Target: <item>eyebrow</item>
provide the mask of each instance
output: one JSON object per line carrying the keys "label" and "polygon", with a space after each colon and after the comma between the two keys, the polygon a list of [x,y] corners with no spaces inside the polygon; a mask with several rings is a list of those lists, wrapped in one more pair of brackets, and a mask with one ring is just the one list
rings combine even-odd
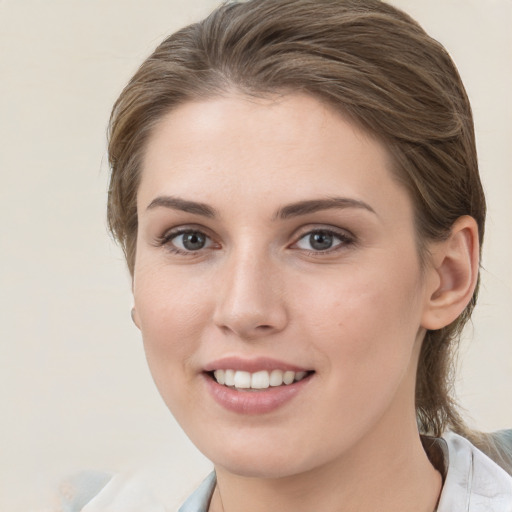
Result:
{"label": "eyebrow", "polygon": [[214,208],[204,203],[186,200],[172,196],[159,196],[151,201],[146,210],[149,210],[158,207],[163,207],[212,218],[216,216],[216,212]]}
{"label": "eyebrow", "polygon": [[278,210],[278,211],[274,217],[276,219],[286,219],[330,209],[339,209],[354,208],[363,209],[377,215],[374,209],[369,205],[363,201],[351,198],[341,197],[330,197],[328,198],[302,201],[290,204]]}
{"label": "eyebrow", "polygon": [[[331,197],[323,199],[305,200],[287,205],[279,209],[273,217],[273,220],[284,220],[325,210],[332,209],[339,209],[354,208],[363,209],[375,214],[375,210],[369,205],[363,201],[351,198],[341,197]],[[146,210],[150,210],[158,207],[162,207],[194,214],[210,218],[216,217],[216,210],[212,207],[204,203],[188,200],[173,196],[159,196],[151,201]]]}

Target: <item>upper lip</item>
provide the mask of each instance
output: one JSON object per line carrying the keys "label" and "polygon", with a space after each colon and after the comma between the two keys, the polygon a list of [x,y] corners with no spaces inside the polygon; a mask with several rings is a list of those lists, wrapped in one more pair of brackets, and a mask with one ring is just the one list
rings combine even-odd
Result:
{"label": "upper lip", "polygon": [[222,358],[212,361],[205,365],[204,370],[206,372],[210,372],[221,369],[226,370],[230,369],[244,371],[252,373],[263,370],[271,371],[277,369],[285,371],[292,371],[296,372],[307,371],[311,371],[311,369],[306,368],[271,358],[263,357],[253,358],[249,359],[236,356]]}

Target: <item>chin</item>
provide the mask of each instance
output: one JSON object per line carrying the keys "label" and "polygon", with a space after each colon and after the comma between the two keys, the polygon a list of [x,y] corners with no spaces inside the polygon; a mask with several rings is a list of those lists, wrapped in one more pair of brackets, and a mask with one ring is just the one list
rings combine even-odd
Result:
{"label": "chin", "polygon": [[[230,473],[246,478],[275,479],[284,478],[305,472],[308,468],[304,468],[299,464],[290,460],[290,456],[287,461],[277,461],[261,456],[251,458],[239,457],[228,458],[224,457],[222,461],[213,461],[215,468],[221,468]],[[267,460],[262,460],[264,458]]]}
{"label": "chin", "polygon": [[255,478],[274,479],[287,477],[305,472],[322,463],[317,454],[304,452],[300,447],[305,445],[299,442],[290,443],[273,441],[267,437],[264,443],[261,437],[252,443],[249,438],[240,443],[234,442],[224,442],[217,446],[196,444],[205,456],[213,463],[216,468],[221,468],[229,473],[248,478]]}

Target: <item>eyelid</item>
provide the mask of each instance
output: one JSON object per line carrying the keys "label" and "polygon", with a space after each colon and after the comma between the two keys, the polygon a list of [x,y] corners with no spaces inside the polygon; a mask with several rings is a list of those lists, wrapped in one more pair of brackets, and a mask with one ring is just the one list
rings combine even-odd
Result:
{"label": "eyelid", "polygon": [[[306,226],[300,229],[298,233],[294,237],[294,242],[288,247],[295,248],[314,255],[318,255],[336,252],[336,251],[356,243],[356,237],[349,230],[336,227],[323,225],[318,225],[314,226]],[[340,240],[340,243],[338,243],[332,247],[325,250],[309,250],[296,247],[300,240],[315,233],[319,233],[320,232],[332,235]]]}
{"label": "eyelid", "polygon": [[208,237],[213,239],[214,237],[210,229],[202,225],[198,224],[181,224],[168,228],[164,230],[162,235],[157,236],[158,241],[168,240],[175,236],[183,233],[192,232],[198,232],[203,234]]}
{"label": "eyelid", "polygon": [[308,234],[321,231],[328,232],[341,237],[355,239],[356,237],[349,229],[331,225],[329,224],[307,224],[297,229],[293,237],[293,238],[297,240]]}
{"label": "eyelid", "polygon": [[[171,253],[189,256],[198,256],[204,252],[204,251],[219,247],[209,229],[199,225],[181,225],[166,230],[162,235],[157,237],[154,244],[158,247],[164,247]],[[205,236],[205,238],[209,241],[208,246],[202,248],[195,251],[183,249],[173,244],[172,241],[177,237],[187,233],[199,233]]]}

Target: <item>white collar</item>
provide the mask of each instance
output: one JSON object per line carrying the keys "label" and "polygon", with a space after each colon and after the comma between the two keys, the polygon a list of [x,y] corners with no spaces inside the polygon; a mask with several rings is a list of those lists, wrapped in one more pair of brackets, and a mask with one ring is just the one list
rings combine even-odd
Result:
{"label": "white collar", "polygon": [[500,467],[463,437],[453,433],[448,433],[443,436],[448,449],[448,464],[446,477],[438,506],[438,512],[512,512],[512,477]]}

